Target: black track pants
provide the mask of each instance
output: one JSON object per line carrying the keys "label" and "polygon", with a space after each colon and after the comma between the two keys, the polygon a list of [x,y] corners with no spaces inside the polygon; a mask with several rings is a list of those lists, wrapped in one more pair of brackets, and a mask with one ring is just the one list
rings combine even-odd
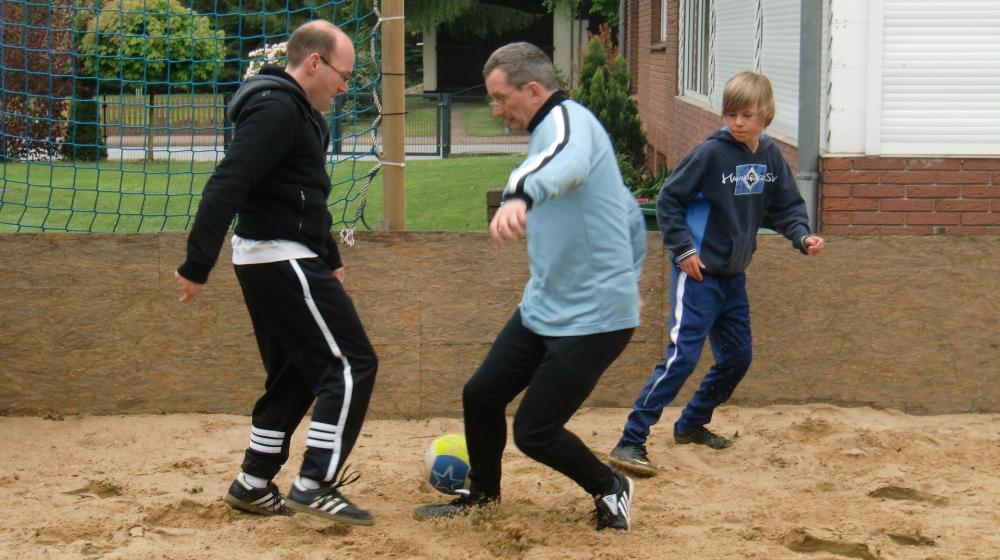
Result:
{"label": "black track pants", "polygon": [[315,405],[306,440],[307,446],[300,474],[318,481],[331,481],[344,464],[356,441],[364,419],[376,377],[377,359],[351,300],[328,266],[317,258],[235,266],[254,329],[266,373],[265,390],[253,409],[251,436],[242,467],[245,473],[268,479],[273,478],[287,459],[291,436],[315,399]]}
{"label": "black track pants", "polygon": [[602,493],[614,486],[612,470],[597,458],[580,439],[566,429],[565,425],[587,398],[603,373],[625,348],[635,329],[630,329],[584,336],[548,337],[538,335],[523,326],[520,314],[517,310],[497,337],[483,363],[465,385],[463,393],[464,421],[471,466],[472,491],[499,495],[501,475],[501,456],[506,443],[506,407],[521,391],[526,390],[514,418],[513,432],[515,443],[522,452],[572,479],[591,495]]}

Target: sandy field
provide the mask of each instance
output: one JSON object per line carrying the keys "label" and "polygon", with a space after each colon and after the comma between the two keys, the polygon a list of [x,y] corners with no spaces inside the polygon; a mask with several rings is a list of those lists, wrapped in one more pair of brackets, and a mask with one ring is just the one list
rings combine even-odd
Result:
{"label": "sandy field", "polygon": [[[663,470],[655,479],[637,479],[632,532],[594,531],[592,521],[593,501],[567,479],[526,458],[511,445],[506,452],[502,504],[495,511],[465,519],[417,523],[411,516],[414,505],[448,498],[420,484],[422,455],[431,438],[462,429],[460,419],[369,420],[350,460],[363,477],[344,492],[376,516],[374,527],[350,527],[299,514],[288,518],[264,518],[230,511],[221,499],[238,468],[249,431],[248,417],[192,414],[103,417],[2,417],[0,428],[6,435],[0,477],[5,507],[0,533],[0,559],[332,559],[371,558],[476,559],[698,558],[703,559],[1000,559],[1000,414],[909,416],[893,411],[808,405],[719,409],[713,427],[736,440],[733,448],[719,452],[700,446],[675,446],[666,435],[678,411],[669,408],[650,441],[649,452]],[[626,409],[584,409],[569,426],[597,451],[606,453],[615,443]],[[285,491],[297,468],[304,431],[298,432],[290,466],[276,480]]]}

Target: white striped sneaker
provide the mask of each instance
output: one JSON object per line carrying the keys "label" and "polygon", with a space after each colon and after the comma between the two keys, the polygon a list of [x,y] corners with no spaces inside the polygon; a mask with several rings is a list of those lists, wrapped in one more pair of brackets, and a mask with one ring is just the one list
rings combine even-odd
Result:
{"label": "white striped sneaker", "polygon": [[224,499],[225,503],[234,509],[261,515],[292,515],[278,489],[276,485],[270,481],[266,488],[255,488],[245,481],[243,473],[240,473],[232,483]]}
{"label": "white striped sneaker", "polygon": [[289,492],[287,504],[292,510],[313,515],[340,522],[356,525],[370,526],[374,524],[374,518],[368,512],[357,507],[339,492],[336,486],[323,486],[317,489],[301,489],[297,484],[293,484]]}
{"label": "white striped sneaker", "polygon": [[595,514],[597,531],[607,528],[628,531],[631,525],[630,508],[635,492],[634,483],[630,478],[615,471],[616,483],[615,488],[611,493],[600,496],[595,496],[595,503],[596,507]]}

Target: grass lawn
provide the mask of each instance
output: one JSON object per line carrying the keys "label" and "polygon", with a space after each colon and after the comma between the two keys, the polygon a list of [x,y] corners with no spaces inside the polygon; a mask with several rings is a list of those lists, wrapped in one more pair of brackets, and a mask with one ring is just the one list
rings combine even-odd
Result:
{"label": "grass lawn", "polygon": [[[0,163],[3,178],[0,184],[0,232],[27,231],[55,231],[138,232],[173,231],[187,229],[199,202],[201,191],[214,168],[212,163],[133,163],[105,162],[100,165],[68,162],[46,163]],[[460,157],[438,160],[411,160],[406,166],[407,228],[411,230],[484,230],[486,226],[486,190],[504,185],[510,172],[524,156]],[[334,166],[331,211],[335,221],[353,222],[363,185],[351,177],[364,177],[374,162],[348,161]],[[373,228],[382,216],[382,173],[378,173],[369,189],[364,221]]]}

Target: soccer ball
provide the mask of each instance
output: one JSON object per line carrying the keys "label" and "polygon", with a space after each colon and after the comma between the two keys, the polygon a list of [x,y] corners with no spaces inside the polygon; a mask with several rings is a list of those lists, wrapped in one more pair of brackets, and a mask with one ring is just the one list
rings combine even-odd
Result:
{"label": "soccer ball", "polygon": [[437,490],[447,494],[457,494],[459,489],[469,489],[469,476],[470,466],[465,437],[459,434],[445,434],[433,440],[427,450],[425,456],[425,481]]}

